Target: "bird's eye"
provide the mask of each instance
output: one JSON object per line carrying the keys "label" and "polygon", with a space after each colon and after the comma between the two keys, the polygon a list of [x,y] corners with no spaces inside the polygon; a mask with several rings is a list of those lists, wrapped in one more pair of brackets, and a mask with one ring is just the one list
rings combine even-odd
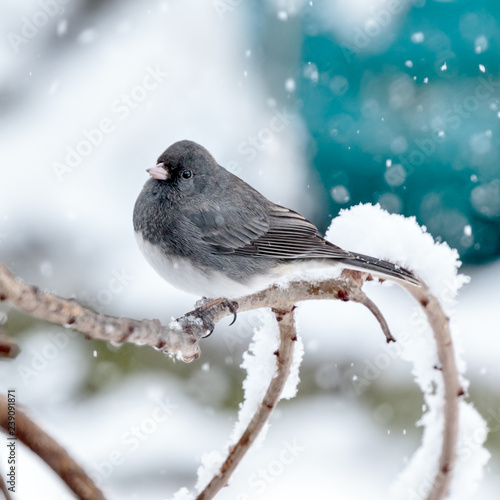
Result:
{"label": "bird's eye", "polygon": [[181,174],[184,179],[188,179],[192,176],[192,172],[190,170],[186,170],[181,173],[183,174]]}

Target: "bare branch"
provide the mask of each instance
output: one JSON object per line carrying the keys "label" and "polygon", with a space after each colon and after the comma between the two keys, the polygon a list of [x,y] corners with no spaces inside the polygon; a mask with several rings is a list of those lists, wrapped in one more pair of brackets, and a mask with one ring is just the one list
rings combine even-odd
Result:
{"label": "bare branch", "polygon": [[284,309],[272,309],[278,322],[280,333],[280,341],[278,349],[275,353],[277,364],[277,375],[272,379],[265,395],[251,421],[237,443],[230,449],[229,453],[218,474],[210,482],[198,496],[196,500],[211,500],[228,482],[230,477],[261,431],[263,427],[270,417],[278,401],[289,374],[293,358],[294,343],[297,339],[294,321],[293,304]]}
{"label": "bare branch", "polygon": [[424,284],[420,287],[416,287],[404,285],[407,290],[419,303],[422,307],[433,331],[443,378],[445,396],[443,440],[438,470],[430,493],[427,500],[443,500],[447,495],[452,477],[456,457],[459,422],[459,398],[464,395],[464,391],[460,384],[449,326],[449,319],[445,314],[438,301],[429,291]]}
{"label": "bare branch", "polygon": [[[14,435],[34,452],[55,471],[80,500],[105,500],[102,493],[84,471],[69,455],[66,450],[36,424],[22,411],[16,405],[15,422],[15,431]],[[10,430],[8,419],[8,407],[7,400],[4,396],[0,396],[0,426],[7,431]]]}
{"label": "bare branch", "polygon": [[186,332],[175,330],[162,326],[159,321],[147,320],[138,321],[133,319],[121,318],[99,314],[82,306],[73,299],[64,299],[48,292],[43,292],[35,286],[25,284],[19,279],[4,265],[0,262],[0,301],[6,300],[19,310],[35,317],[68,327],[85,334],[89,338],[107,341],[119,345],[126,343],[133,343],[139,345],[149,345],[173,355],[181,353],[185,361],[190,361],[200,356],[198,341],[205,334],[200,331],[194,336]]}

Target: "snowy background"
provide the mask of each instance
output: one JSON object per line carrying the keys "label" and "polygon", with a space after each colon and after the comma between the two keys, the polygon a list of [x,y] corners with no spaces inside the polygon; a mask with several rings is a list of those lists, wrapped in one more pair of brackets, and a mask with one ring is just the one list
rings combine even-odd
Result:
{"label": "snowy background", "polygon": [[[368,2],[359,0],[350,9],[328,9],[321,3],[278,1],[246,3],[235,0],[117,2],[4,0],[0,28],[0,141],[2,164],[0,175],[0,259],[27,281],[66,296],[74,296],[98,310],[111,314],[167,320],[190,309],[196,299],[171,288],[148,267],[135,245],[131,221],[132,208],[150,167],[168,144],[189,137],[207,147],[219,161],[276,202],[293,207],[323,227],[349,202],[385,200],[385,208],[410,215],[411,204],[403,204],[406,177],[396,165],[402,142],[387,133],[369,145],[374,130],[383,130],[371,93],[359,90],[356,107],[369,110],[360,124],[335,111],[337,125],[324,130],[325,117],[313,111],[323,105],[324,88],[311,89],[302,80],[322,82],[320,60],[307,60],[309,41],[327,29],[339,46],[347,45],[354,30],[370,21]],[[258,314],[241,315],[232,327],[222,324],[202,346],[202,359],[185,366],[149,349],[129,346],[117,349],[22,316],[2,305],[0,319],[23,349],[17,360],[0,364],[3,391],[15,386],[19,402],[85,466],[111,499],[167,499],[181,486],[193,487],[202,453],[221,448],[231,433],[242,393],[241,359],[260,320]],[[389,350],[375,320],[359,304],[313,303],[300,306],[299,321],[305,348],[298,397],[278,405],[264,447],[249,454],[220,498],[332,498],[386,498],[389,487],[420,444],[421,430],[414,425],[422,414],[423,396],[411,377],[411,365]],[[473,219],[442,204],[448,197],[426,198],[427,213],[444,215],[428,229],[455,227],[450,234],[470,250],[472,236],[488,243],[488,251],[461,270],[473,279],[459,293],[455,318],[470,381],[470,399],[490,425],[487,446],[492,455],[477,497],[494,499],[500,487],[499,295],[500,262],[494,260],[496,240],[487,236],[498,230],[500,174],[495,153],[498,136],[497,98],[493,90],[483,104],[490,114],[476,113],[468,122],[467,136],[444,143],[458,163],[481,167],[485,176],[473,198],[488,226],[477,234]],[[484,52],[488,59],[469,62],[479,76],[499,80],[491,59],[498,59],[498,31],[491,22],[499,8],[495,3],[475,2],[480,22],[472,23],[470,7],[448,1],[463,29],[454,36],[470,42],[471,55]],[[419,41],[433,26],[401,33],[400,28],[442,2],[405,2],[363,52],[350,51],[354,70],[380,63],[380,57],[397,49],[399,39]],[[17,499],[35,498],[41,489],[51,499],[71,498],[57,478],[28,451],[21,448]],[[395,332],[406,330],[412,311],[411,300],[398,288],[371,284],[366,287]],[[462,73],[455,68],[436,92],[422,96],[432,104],[442,102],[443,91],[452,106],[468,96]],[[405,78],[388,93],[386,115],[394,120],[404,114],[411,123],[414,115],[397,99],[415,99],[415,91]],[[330,145],[353,146],[357,128],[365,125],[366,138],[356,146],[370,161],[346,175],[349,156]],[[329,84],[337,101],[351,108],[356,105],[341,99],[349,80],[345,72]],[[343,165],[340,177],[334,164],[326,176],[323,158],[329,154]],[[447,170],[440,152],[430,157],[434,173]],[[353,182],[372,190],[371,199],[353,195]],[[367,86],[380,96],[391,78]],[[385,192],[372,186],[373,178],[386,185]],[[447,47],[448,42],[438,35],[433,43]],[[399,72],[411,70],[404,56]],[[474,186],[463,197],[469,204]],[[376,13],[387,5],[378,1]],[[314,19],[325,22],[314,29]]]}

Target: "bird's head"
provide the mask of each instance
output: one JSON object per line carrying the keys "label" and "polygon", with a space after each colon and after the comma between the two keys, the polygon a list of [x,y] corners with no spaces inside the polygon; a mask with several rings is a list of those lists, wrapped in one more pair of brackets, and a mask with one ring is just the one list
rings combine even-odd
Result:
{"label": "bird's head", "polygon": [[155,166],[146,170],[153,179],[158,182],[158,187],[162,186],[166,189],[172,189],[180,193],[191,194],[204,191],[214,176],[216,170],[221,168],[209,152],[202,146],[192,141],[187,140],[183,140],[175,143],[165,150],[159,157]]}

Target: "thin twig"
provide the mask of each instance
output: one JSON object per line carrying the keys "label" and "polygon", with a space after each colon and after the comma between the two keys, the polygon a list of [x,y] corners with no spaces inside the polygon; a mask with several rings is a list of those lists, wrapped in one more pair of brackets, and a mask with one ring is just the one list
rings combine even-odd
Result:
{"label": "thin twig", "polygon": [[382,329],[386,337],[387,344],[388,343],[397,341],[392,335],[390,331],[389,327],[384,317],[381,312],[373,301],[360,289],[351,298],[352,301],[357,302],[363,305],[374,315]]}
{"label": "thin twig", "polygon": [[235,469],[252,445],[270,416],[278,401],[289,374],[293,358],[293,352],[295,341],[297,340],[294,322],[293,305],[285,309],[272,309],[278,322],[280,333],[280,341],[278,349],[275,353],[277,364],[277,373],[272,379],[265,395],[251,421],[237,443],[231,448],[228,455],[219,472],[198,496],[196,500],[211,500],[226,485]]}
{"label": "thin twig", "polygon": [[[67,452],[67,451],[35,423],[16,405],[15,414],[15,428],[14,435],[27,446],[51,467],[62,479],[80,500],[105,500],[102,493],[86,473]],[[10,431],[8,419],[8,407],[7,400],[4,396],[0,396],[0,424],[6,431]]]}
{"label": "thin twig", "polygon": [[422,285],[421,287],[404,286],[421,305],[426,315],[434,334],[443,379],[445,404],[443,417],[444,421],[443,438],[441,453],[439,461],[439,467],[427,500],[443,500],[447,495],[456,459],[459,422],[459,398],[464,395],[464,391],[460,384],[449,326],[449,319],[444,312],[438,300],[431,294],[426,286]]}

